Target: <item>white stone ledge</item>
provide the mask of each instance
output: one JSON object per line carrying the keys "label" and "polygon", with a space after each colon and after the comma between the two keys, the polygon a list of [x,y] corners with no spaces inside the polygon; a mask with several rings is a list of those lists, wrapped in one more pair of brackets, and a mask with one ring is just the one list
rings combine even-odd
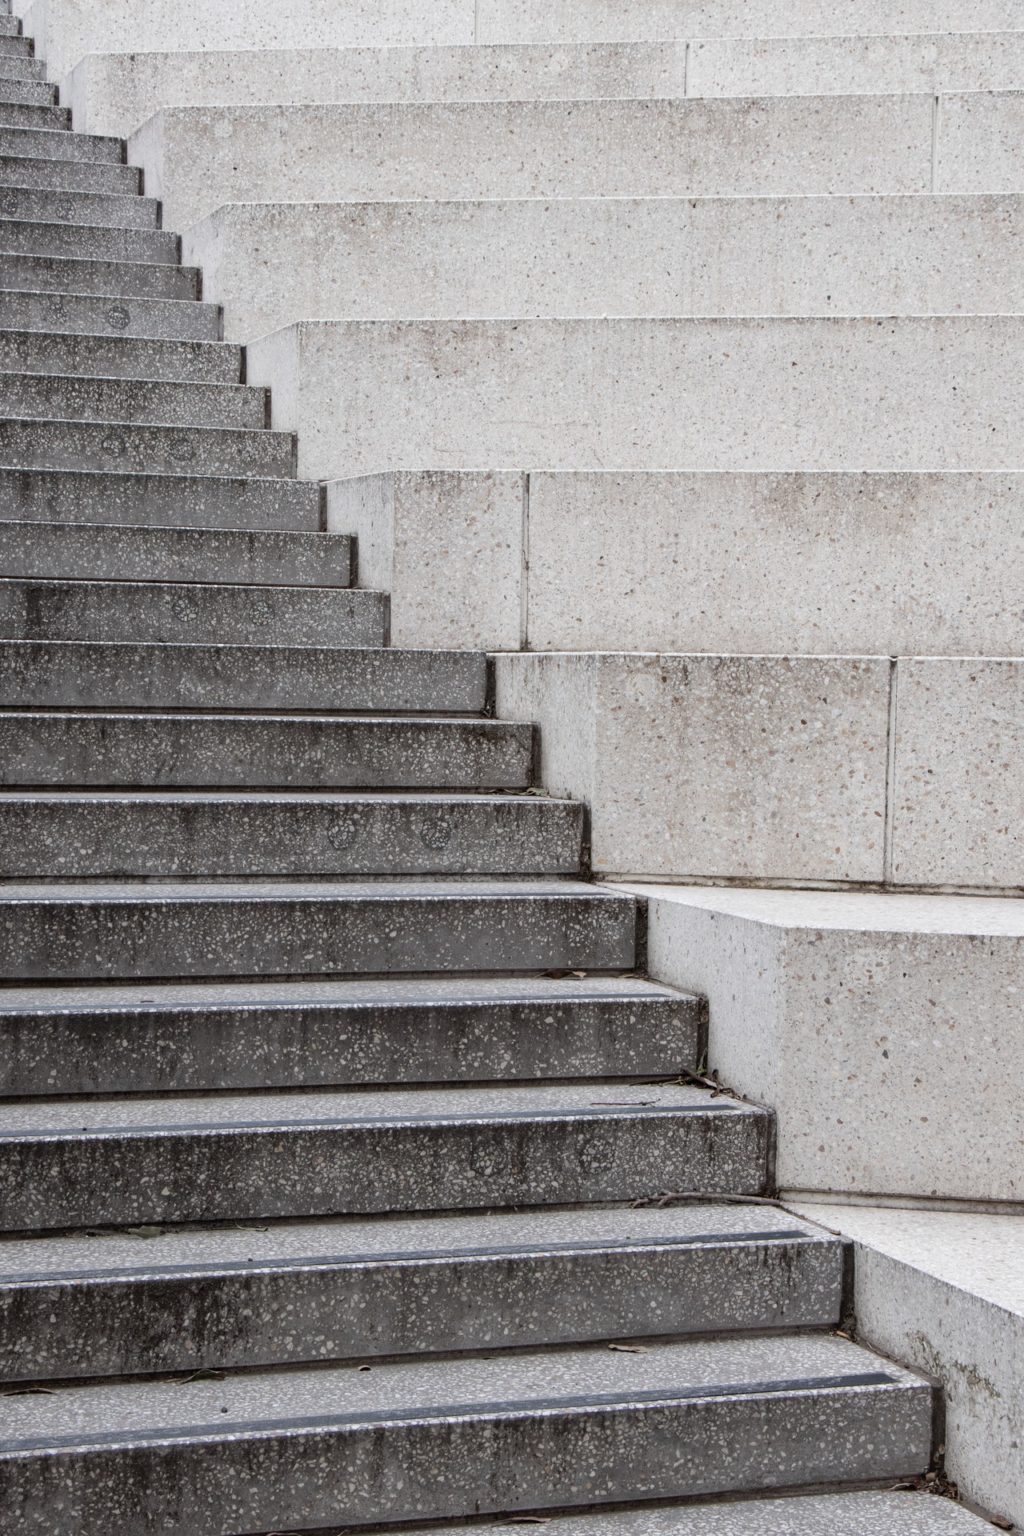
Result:
{"label": "white stone ledge", "polygon": [[223,306],[226,339],[244,343],[299,320],[523,317],[920,315],[1024,312],[1024,196],[992,196],[590,199],[226,204],[184,234],[184,260],[203,270],[204,297]]}
{"label": "white stone ledge", "polygon": [[1024,1196],[1024,1129],[1020,1117],[1020,1064],[1024,1050],[1024,900],[942,896],[676,887],[628,885],[648,899],[649,970],[658,979],[702,992],[709,998],[709,1065],[733,1088],[778,1111],[778,1181],[781,1189],[960,1200],[1019,1202]]}
{"label": "white stone ledge", "polygon": [[249,346],[248,381],[272,387],[274,427],[300,431],[298,475],[328,480],[391,469],[476,469],[899,472],[1016,471],[1024,458],[1024,315],[920,318],[324,321],[295,325]]}
{"label": "white stone ledge", "polygon": [[966,1215],[790,1202],[800,1213],[851,1238],[855,1246],[855,1303],[859,1336],[888,1354],[939,1379],[944,1387],[946,1468],[964,1496],[998,1516],[1024,1527],[1024,1216]]}

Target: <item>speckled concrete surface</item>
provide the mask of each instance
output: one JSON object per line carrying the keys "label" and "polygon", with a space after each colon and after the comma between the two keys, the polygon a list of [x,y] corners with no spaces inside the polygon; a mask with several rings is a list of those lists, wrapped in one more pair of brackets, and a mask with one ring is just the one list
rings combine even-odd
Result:
{"label": "speckled concrete surface", "polygon": [[32,467],[96,471],[181,473],[190,469],[205,475],[227,474],[290,478],[294,471],[294,440],[290,432],[228,430],[193,426],[181,427],[99,421],[53,420],[20,420],[9,418],[0,421],[0,454],[11,467]]}
{"label": "speckled concrete surface", "polygon": [[[76,419],[259,430],[265,425],[268,403],[267,392],[242,385],[208,385],[170,381],[114,380],[71,376],[6,373],[0,380],[0,407],[5,415],[17,417]],[[3,573],[9,574],[5,548]]]}
{"label": "speckled concrete surface", "polygon": [[11,187],[0,188],[0,216],[9,219],[35,219],[50,222],[73,222],[126,227],[144,230],[156,230],[159,223],[159,203],[154,199],[128,195]]}
{"label": "speckled concrete surface", "polygon": [[[198,299],[199,275],[195,269],[151,261],[128,261],[112,258],[25,253],[16,255],[6,252],[4,260],[4,276],[8,287],[31,292],[52,291],[68,293],[185,300]],[[0,230],[0,246],[6,244],[6,234]]]}
{"label": "speckled concrete surface", "polygon": [[432,978],[189,986],[5,990],[0,995],[4,1095],[217,1089],[227,1083],[238,1089],[366,1083],[414,1083],[612,1076],[674,1075],[698,1067],[703,1022],[701,1001],[634,978]]}
{"label": "speckled concrete surface", "polygon": [[[124,147],[120,137],[106,137],[77,132],[57,134],[43,129],[17,128],[6,125],[0,127],[0,155],[26,158],[47,163],[95,163],[121,165],[124,160]],[[133,179],[130,190],[139,190]],[[21,39],[23,47],[28,41]]]}
{"label": "speckled concrete surface", "polygon": [[6,371],[69,375],[78,374],[125,378],[182,380],[191,382],[238,385],[241,378],[241,348],[220,342],[161,339],[138,339],[126,336],[47,332],[44,328],[38,331],[10,330],[0,331],[0,366]]}
{"label": "speckled concrete surface", "polygon": [[[5,253],[16,252],[72,258],[145,263],[169,264],[176,262],[179,236],[169,230],[145,230],[53,223],[28,219],[2,218],[0,222],[0,243]],[[0,119],[4,110],[0,106]]]}
{"label": "speckled concrete surface", "polygon": [[314,531],[320,526],[319,486],[303,481],[224,477],[26,469],[0,469],[0,510],[5,518],[48,519],[63,523],[230,529],[249,531],[290,530]]}
{"label": "speckled concrete surface", "polygon": [[219,340],[219,316],[215,306],[191,301],[79,295],[55,293],[27,293],[0,290],[0,323],[5,329],[66,334],[107,335],[124,338],[126,351],[131,350],[136,338],[211,341]]}
{"label": "speckled concrete surface", "polygon": [[[43,188],[57,192],[78,191],[103,194],[132,195],[140,191],[141,181],[137,168],[125,165],[62,159],[35,159],[31,145],[7,153],[7,145],[0,139],[0,187]],[[7,139],[18,130],[8,130]]]}
{"label": "speckled concrete surface", "polygon": [[189,1370],[633,1337],[836,1325],[841,1312],[842,1246],[769,1208],[733,1207],[744,1219],[732,1222],[728,1206],[676,1211],[578,1211],[291,1225],[255,1234],[222,1230],[140,1239],[121,1237],[0,1242],[0,1306],[5,1344],[0,1365],[8,1379],[130,1374],[134,1371]]}

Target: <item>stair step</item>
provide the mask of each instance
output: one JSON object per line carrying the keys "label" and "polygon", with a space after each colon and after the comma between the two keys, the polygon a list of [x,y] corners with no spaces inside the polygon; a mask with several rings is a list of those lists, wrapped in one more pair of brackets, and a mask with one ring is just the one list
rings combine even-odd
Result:
{"label": "stair step", "polygon": [[[516,1085],[206,1096],[182,1100],[170,1098],[27,1101],[6,1106],[0,1141],[0,1209],[5,1230],[384,1213],[621,1201],[654,1197],[666,1189],[716,1194],[757,1194],[764,1188],[769,1120],[767,1113],[692,1087],[597,1081],[548,1086]],[[590,895],[591,906],[610,903]]]}
{"label": "stair step", "polygon": [[156,230],[159,225],[159,203],[154,199],[141,196],[17,186],[0,186],[0,214],[5,218],[127,229]]}
{"label": "stair step", "polygon": [[4,575],[53,579],[70,578],[134,581],[173,581],[339,589],[351,586],[354,541],[346,535],[262,532],[173,528],[165,529],[126,525],[79,525],[37,521],[7,522],[0,526],[1,563]]}
{"label": "stair step", "polygon": [[57,87],[41,80],[19,80],[0,76],[0,107],[11,104],[25,104],[43,106],[55,106],[58,96]]}
{"label": "stair step", "polygon": [[0,55],[0,79],[9,80],[45,81],[45,64],[31,56],[16,56]]}
{"label": "stair step", "polygon": [[32,374],[0,373],[0,415],[22,418],[101,421],[261,430],[268,424],[268,394],[264,389],[238,385],[221,385]]}
{"label": "stair step", "polygon": [[241,347],[218,341],[156,339],[18,329],[0,330],[0,371],[41,373],[51,375],[67,374],[238,385],[241,379]]}
{"label": "stair step", "polygon": [[74,159],[41,159],[3,153],[0,146],[0,187],[35,188],[62,192],[80,192],[136,196],[141,193],[141,173],[137,168],[118,163],[97,162]]}
{"label": "stair step", "polygon": [[[3,260],[3,280],[6,288],[31,292],[58,291],[66,294],[105,295],[126,298],[168,299],[193,301],[198,299],[200,285],[198,269],[151,263],[77,259],[42,255],[8,255]],[[0,248],[5,243],[0,232]]]}
{"label": "stair step", "polygon": [[118,641],[223,644],[275,644],[371,647],[385,644],[388,601],[382,594],[370,591],[179,583],[131,583],[0,578],[0,636],[8,639]]}
{"label": "stair step", "polygon": [[190,469],[202,474],[251,474],[292,478],[295,472],[295,447],[292,433],[136,424],[121,422],[0,418],[0,463],[10,467],[33,467],[82,470],[179,473]]}
{"label": "stair step", "polygon": [[[105,262],[173,265],[179,258],[179,237],[171,232],[160,230],[136,230],[85,226],[66,222],[48,222],[26,218],[0,220],[0,249],[3,253],[57,257]],[[3,193],[0,193],[0,209],[3,205]]]}
{"label": "stair step", "polygon": [[[0,518],[49,521],[86,530],[91,525],[147,525],[151,530],[182,531],[302,531],[309,535],[320,527],[320,489],[317,484],[295,480],[187,475],[135,474],[80,471],[0,468]],[[325,584],[330,580],[325,567]]]}
{"label": "stair step", "polygon": [[9,37],[21,36],[21,23],[20,19],[16,18],[5,12],[0,15],[0,36]]}
{"label": "stair step", "polygon": [[697,1067],[703,1046],[703,1005],[699,1000],[633,977],[437,978],[246,984],[0,989],[0,1095],[24,1097],[127,1092],[170,1092],[583,1077],[671,1075]]}
{"label": "stair step", "polygon": [[325,1220],[252,1233],[230,1228],[166,1232],[145,1242],[122,1236],[0,1241],[0,1368],[6,1381],[218,1369],[675,1335],[836,1327],[841,1315],[844,1251],[842,1242],[780,1210],[709,1204],[672,1209],[589,1209],[375,1221]]}
{"label": "stair step", "polygon": [[17,21],[10,17],[0,17],[0,57],[24,57],[28,58],[33,56],[33,43],[31,39],[20,34]]}
{"label": "stair step", "polygon": [[[0,711],[0,783],[12,786],[275,788],[525,789],[531,782],[533,726],[502,721],[470,719],[221,714],[104,714],[99,706],[77,713]],[[483,703],[483,674],[461,664],[446,679],[444,666],[410,659],[404,667],[386,661],[367,676],[366,693],[387,694],[394,705],[427,707],[428,698],[448,695],[466,711]],[[346,658],[330,651],[324,655],[343,676]],[[234,699],[235,707],[247,695],[243,688]],[[271,668],[283,653],[271,652]]]}
{"label": "stair step", "polygon": [[[486,663],[483,655],[471,652],[368,650],[299,647],[0,641],[0,696],[7,708],[88,708],[248,710],[473,713],[483,710],[486,700]],[[11,720],[0,711],[0,724]]]}
{"label": "stair step", "polygon": [[[992,1536],[992,1524],[968,1512],[962,1505],[918,1491],[869,1491],[745,1499],[723,1503],[674,1505],[562,1516],[549,1521],[549,1536]],[[403,1536],[495,1536],[493,1523],[461,1524],[457,1527],[407,1528]]]}
{"label": "stair step", "polygon": [[10,1536],[59,1529],[62,1536],[100,1536],[118,1511],[118,1536],[140,1536],[156,1528],[176,1536],[221,1536],[225,1510],[236,1532],[346,1526],[638,1500],[756,1491],[854,1481],[892,1482],[924,1473],[931,1454],[932,1390],[926,1382],[843,1339],[810,1335],[770,1335],[746,1340],[693,1341],[655,1346],[640,1356],[595,1346],[447,1360],[238,1374],[221,1380],[81,1387],[72,1393],[14,1398],[2,1406],[8,1445],[2,1473]]}
{"label": "stair step", "polygon": [[0,133],[0,156],[11,156],[44,162],[64,162],[103,163],[125,167],[125,145],[122,139],[91,134],[1,128]]}
{"label": "stair step", "polygon": [[0,326],[13,330],[115,337],[128,339],[145,338],[216,342],[220,334],[220,314],[217,306],[191,301],[81,295],[50,292],[33,293],[15,290],[0,290]]}
{"label": "stair step", "polygon": [[[535,797],[300,794],[219,794],[0,795],[0,812],[5,834],[0,850],[0,879],[293,879],[387,875],[580,875],[583,807],[572,802]],[[352,599],[373,594],[341,593],[339,597]]]}
{"label": "stair step", "polygon": [[0,953],[5,954],[4,979],[46,981],[356,975],[438,971],[631,970],[635,963],[635,899],[589,885],[565,881],[326,881],[318,882],[267,882],[247,884],[152,884],[8,885],[0,887]]}
{"label": "stair step", "polygon": [[11,83],[0,81],[0,127],[39,128],[53,130],[70,130],[71,119],[69,110],[50,104],[56,96],[44,94],[30,99],[13,101],[4,99],[9,93],[4,91],[4,86]]}

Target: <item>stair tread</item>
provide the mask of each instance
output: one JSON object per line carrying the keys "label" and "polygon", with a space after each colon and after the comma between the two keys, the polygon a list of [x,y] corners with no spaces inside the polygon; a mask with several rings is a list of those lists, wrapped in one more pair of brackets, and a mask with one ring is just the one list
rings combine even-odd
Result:
{"label": "stair tread", "polygon": [[8,1454],[44,1447],[58,1438],[67,1445],[126,1440],[134,1444],[165,1435],[186,1438],[234,1434],[262,1426],[349,1424],[414,1415],[450,1417],[456,1408],[506,1415],[519,1406],[563,1405],[569,1409],[602,1402],[636,1403],[731,1397],[766,1390],[773,1396],[804,1390],[859,1390],[871,1381],[892,1391],[929,1392],[922,1379],[838,1337],[785,1335],[653,1345],[640,1355],[596,1347],[377,1365],[365,1372],[346,1367],[226,1375],[222,1380],[91,1385],[56,1394],[0,1400],[0,1430],[8,1441]]}
{"label": "stair tread", "polygon": [[744,1243],[789,1240],[839,1247],[842,1240],[798,1217],[767,1204],[705,1203],[672,1207],[579,1207],[566,1210],[503,1211],[414,1218],[326,1218],[314,1221],[270,1222],[264,1228],[212,1227],[155,1229],[143,1238],[114,1230],[102,1237],[79,1235],[0,1239],[0,1285],[42,1276],[155,1275],[177,1269],[213,1273],[243,1265],[246,1269],[303,1264],[334,1263],[507,1252],[535,1253],[591,1247],[641,1247],[657,1244]]}

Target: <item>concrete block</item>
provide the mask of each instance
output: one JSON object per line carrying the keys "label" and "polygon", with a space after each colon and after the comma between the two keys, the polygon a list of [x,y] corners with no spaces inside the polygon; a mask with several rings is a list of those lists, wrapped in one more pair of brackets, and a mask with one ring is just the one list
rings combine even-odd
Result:
{"label": "concrete block", "polygon": [[518,649],[521,640],[523,600],[525,477],[514,473],[477,474],[431,473],[372,476],[328,484],[326,498],[328,530],[346,530],[358,539],[359,584],[393,594],[391,643],[401,646]]}
{"label": "concrete block", "polygon": [[[1024,886],[1024,832],[1021,825],[1024,784],[1020,770],[1024,745],[1024,661],[978,656],[966,660],[900,659],[897,670],[896,718],[897,722],[893,796],[893,878],[908,884],[954,884],[1018,888]],[[1020,649],[1010,642],[1006,650]]]}
{"label": "concrete block", "polygon": [[[688,45],[687,95],[697,97],[826,94],[993,91],[1019,89],[1024,83],[1024,31],[961,31],[965,23],[974,24],[973,7],[953,31],[896,35],[791,37],[753,36],[697,40]],[[828,30],[855,33],[845,9]],[[897,30],[887,22],[884,30],[892,35]]]}
{"label": "concrete block", "polygon": [[472,469],[778,471],[1002,471],[1019,469],[1024,426],[1024,379],[1015,363],[1024,344],[1024,319],[1016,315],[886,319],[682,319],[317,322],[289,327],[248,347],[248,381],[271,387],[274,426],[299,429],[299,477],[331,479],[390,469]]}
{"label": "concrete block", "polygon": [[883,872],[886,757],[889,709],[889,662],[886,658],[606,654],[501,655],[496,661],[497,711],[501,717],[536,720],[540,727],[542,781],[549,790],[583,799],[590,807],[593,866],[605,875],[632,870],[642,861],[647,875],[692,878],[880,880]]}
{"label": "concrete block", "polygon": [[946,1470],[967,1498],[1017,1526],[1024,1526],[1024,1217],[814,1204],[800,1206],[807,1216],[847,1235],[855,1242],[855,1303],[860,1337],[942,1382],[945,1407]]}
{"label": "concrete block", "polygon": [[244,343],[299,320],[589,316],[911,315],[1014,312],[1024,309],[1024,280],[1018,255],[1024,234],[1024,199],[1016,197],[917,197],[674,198],[227,204],[184,234],[184,260],[202,269],[204,296],[224,307],[224,337]]}
{"label": "concrete block", "polygon": [[1019,1111],[1019,1067],[1024,1041],[1020,996],[1024,981],[1024,901],[953,896],[667,887],[627,887],[635,894],[647,889],[649,972],[665,982],[699,991],[709,999],[709,1064],[731,1085],[775,1109],[778,1122],[778,1180],[783,1190],[974,1201],[1020,1201],[1024,1195],[1024,1138]]}
{"label": "concrete block", "polygon": [[252,51],[99,52],[87,54],[62,82],[62,99],[72,110],[76,130],[129,136],[160,108],[173,105],[235,105],[336,103],[342,101],[469,101],[622,97],[682,97],[686,92],[686,44],[679,41],[577,45],[492,46],[283,49]]}
{"label": "concrete block", "polygon": [[760,195],[826,193],[921,193],[932,188],[932,98],[921,95],[686,101],[681,100],[370,103],[303,106],[165,108],[131,137],[128,160],[144,169],[148,196],[162,200],[165,224],[181,230],[226,202],[523,197]]}

